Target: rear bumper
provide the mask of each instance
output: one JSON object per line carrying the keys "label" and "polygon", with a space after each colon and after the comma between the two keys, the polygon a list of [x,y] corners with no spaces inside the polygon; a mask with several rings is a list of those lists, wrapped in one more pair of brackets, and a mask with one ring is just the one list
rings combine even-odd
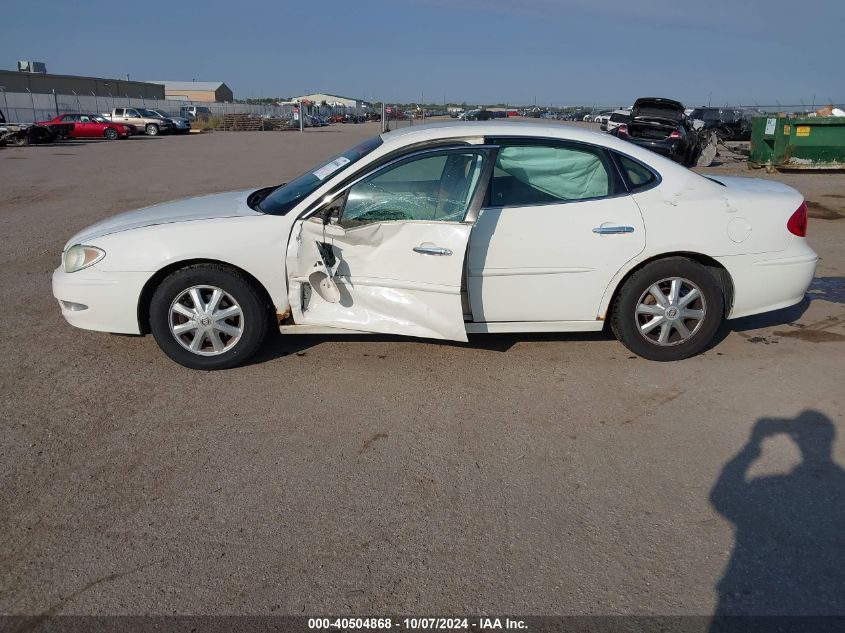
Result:
{"label": "rear bumper", "polygon": [[685,147],[683,140],[648,140],[627,136],[622,138],[634,144],[676,161],[680,162],[684,159]]}
{"label": "rear bumper", "polygon": [[715,258],[723,264],[731,275],[734,287],[734,302],[727,318],[733,319],[785,308],[796,304],[802,301],[815,273],[818,257],[803,238],[793,238],[793,242],[787,250],[777,254],[773,253],[722,257]]}
{"label": "rear bumper", "polygon": [[142,288],[152,274],[144,272],[103,272],[93,266],[73,273],[67,273],[61,266],[54,271],[52,279],[53,296],[58,300],[62,315],[71,325],[84,329],[129,334],[140,334],[138,319],[138,304]]}

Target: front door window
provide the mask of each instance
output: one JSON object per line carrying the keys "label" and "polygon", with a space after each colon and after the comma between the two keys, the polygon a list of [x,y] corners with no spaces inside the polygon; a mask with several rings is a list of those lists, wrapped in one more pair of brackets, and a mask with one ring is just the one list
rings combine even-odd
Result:
{"label": "front door window", "polygon": [[462,222],[467,214],[480,177],[485,154],[476,150],[454,150],[419,156],[378,171],[350,188],[340,222],[341,226],[348,229],[379,222],[414,221]]}

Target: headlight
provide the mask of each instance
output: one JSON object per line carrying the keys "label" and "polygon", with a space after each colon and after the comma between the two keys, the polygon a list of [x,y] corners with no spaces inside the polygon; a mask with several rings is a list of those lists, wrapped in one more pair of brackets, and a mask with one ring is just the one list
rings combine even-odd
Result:
{"label": "headlight", "polygon": [[101,260],[106,255],[105,251],[96,247],[83,245],[74,245],[67,250],[63,256],[63,264],[65,272],[70,273],[75,272],[88,267]]}

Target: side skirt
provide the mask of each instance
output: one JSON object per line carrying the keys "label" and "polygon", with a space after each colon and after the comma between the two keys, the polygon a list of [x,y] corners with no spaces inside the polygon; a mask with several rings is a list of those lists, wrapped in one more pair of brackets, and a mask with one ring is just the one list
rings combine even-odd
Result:
{"label": "side skirt", "polygon": [[554,321],[532,322],[499,322],[477,323],[465,323],[467,333],[487,333],[550,332],[578,332],[601,331],[604,326],[604,321],[600,320],[592,321]]}
{"label": "side skirt", "polygon": [[[557,321],[535,322],[515,322],[465,323],[466,333],[511,333],[528,332],[578,332],[601,331],[604,326],[604,321],[598,320],[594,321]],[[279,326],[280,334],[346,335],[371,335],[377,333],[318,325],[304,325],[291,324]]]}

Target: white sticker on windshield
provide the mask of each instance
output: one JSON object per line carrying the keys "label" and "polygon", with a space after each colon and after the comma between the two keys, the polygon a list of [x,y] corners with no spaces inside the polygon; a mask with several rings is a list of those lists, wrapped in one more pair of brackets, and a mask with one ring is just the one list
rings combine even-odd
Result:
{"label": "white sticker on windshield", "polygon": [[351,162],[348,158],[342,156],[337,158],[316,170],[312,173],[321,181],[342,167]]}

